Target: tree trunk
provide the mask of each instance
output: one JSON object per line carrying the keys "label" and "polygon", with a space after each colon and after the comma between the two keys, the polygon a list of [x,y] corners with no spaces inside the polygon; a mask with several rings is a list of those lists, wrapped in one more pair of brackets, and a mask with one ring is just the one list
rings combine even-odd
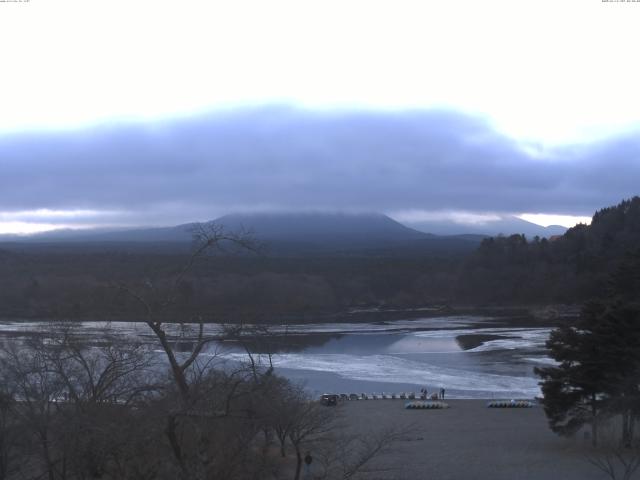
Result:
{"label": "tree trunk", "polygon": [[280,453],[283,458],[286,457],[286,440],[287,436],[286,433],[279,429],[276,429],[276,435],[278,439],[280,446]]}
{"label": "tree trunk", "polygon": [[592,401],[591,405],[592,409],[592,420],[591,425],[592,435],[592,446],[595,447],[597,446],[598,437],[597,418],[596,396],[593,393],[592,397]]}
{"label": "tree trunk", "polygon": [[285,458],[286,456],[285,444],[285,440],[281,440],[280,447],[280,451],[282,458]]}
{"label": "tree trunk", "polygon": [[176,358],[172,348],[170,345],[165,333],[160,327],[151,321],[146,321],[147,325],[152,329],[159,341],[163,350],[167,356],[174,379],[182,397],[183,402],[187,405],[189,398],[189,385],[184,371]]}
{"label": "tree trunk", "polygon": [[45,431],[40,433],[42,447],[43,449],[43,454],[49,480],[55,480],[55,474],[54,463],[51,457],[49,446],[49,442],[48,433]]}
{"label": "tree trunk", "polygon": [[296,469],[294,480],[298,480],[300,479],[300,475],[302,464],[302,456],[299,448],[296,445],[296,456],[297,460]]}
{"label": "tree trunk", "polygon": [[176,430],[177,430],[177,422],[175,416],[171,415],[167,419],[167,424],[165,430],[165,432],[175,458],[185,478],[188,478],[188,472],[178,438]]}
{"label": "tree trunk", "polygon": [[625,448],[630,448],[632,443],[631,436],[631,415],[630,411],[625,410],[622,415],[623,419],[622,428],[622,443]]}

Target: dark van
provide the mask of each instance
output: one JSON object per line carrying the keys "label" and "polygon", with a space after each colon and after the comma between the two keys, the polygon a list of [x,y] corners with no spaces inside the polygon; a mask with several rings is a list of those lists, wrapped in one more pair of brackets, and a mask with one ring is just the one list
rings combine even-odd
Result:
{"label": "dark van", "polygon": [[338,402],[338,395],[334,394],[322,394],[320,398],[320,402],[322,405],[331,406],[336,406]]}

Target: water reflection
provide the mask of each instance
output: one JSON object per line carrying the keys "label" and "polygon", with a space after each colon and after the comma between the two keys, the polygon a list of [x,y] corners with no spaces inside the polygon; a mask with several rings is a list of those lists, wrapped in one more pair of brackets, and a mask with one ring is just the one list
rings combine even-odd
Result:
{"label": "water reflection", "polygon": [[[540,393],[532,368],[549,361],[543,346],[551,328],[508,327],[508,319],[468,316],[430,318],[367,323],[331,324],[313,324],[277,326],[267,335],[242,336],[238,341],[214,341],[202,354],[232,363],[246,360],[246,349],[256,354],[272,353],[276,371],[294,380],[304,381],[309,389],[315,392],[355,391],[359,392],[388,391],[416,391],[425,386],[431,389],[445,387],[452,397],[490,398],[495,396],[530,397]],[[154,346],[156,341],[146,325],[140,323],[102,324],[98,322],[86,322],[79,327],[80,335],[88,341],[97,342],[107,332],[126,341],[142,341]],[[0,323],[1,340],[11,342],[47,331],[50,325],[45,322],[13,323]],[[194,337],[180,326],[168,326],[177,351],[188,352],[194,348]],[[207,335],[220,336],[223,326],[211,324],[204,329]]]}
{"label": "water reflection", "polygon": [[392,354],[430,353],[440,353],[457,352],[461,350],[460,346],[456,339],[452,338],[428,338],[418,337],[411,335],[404,335],[386,347],[385,353]]}
{"label": "water reflection", "polygon": [[500,335],[490,334],[482,334],[478,333],[476,334],[465,334],[456,336],[455,340],[461,349],[466,350],[471,350],[480,347],[486,343],[494,340],[507,339],[512,339],[518,337],[512,337]]}
{"label": "water reflection", "polygon": [[260,354],[294,352],[300,352],[315,348],[322,348],[327,344],[331,342],[342,338],[344,334],[333,333],[329,334],[325,333],[318,333],[314,334],[272,334],[256,336],[248,336],[243,338],[241,342],[237,340],[230,340],[219,343],[234,351],[243,351],[247,349],[252,352]]}

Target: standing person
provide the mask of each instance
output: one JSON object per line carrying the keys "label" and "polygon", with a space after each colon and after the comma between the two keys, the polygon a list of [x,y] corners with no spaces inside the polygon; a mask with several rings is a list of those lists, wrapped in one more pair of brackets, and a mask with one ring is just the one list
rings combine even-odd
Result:
{"label": "standing person", "polygon": [[313,459],[309,451],[307,451],[304,458],[305,466],[305,478],[310,478],[310,466],[313,460]]}
{"label": "standing person", "polygon": [[440,395],[442,400],[444,400],[445,396],[445,388],[441,388],[440,391]]}

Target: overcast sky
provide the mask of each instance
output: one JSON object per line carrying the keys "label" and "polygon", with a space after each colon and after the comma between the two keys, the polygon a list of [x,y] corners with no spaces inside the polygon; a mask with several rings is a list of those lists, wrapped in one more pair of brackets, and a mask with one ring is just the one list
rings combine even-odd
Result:
{"label": "overcast sky", "polygon": [[447,2],[359,1],[285,2],[117,1],[32,1],[0,3],[0,232],[28,232],[63,226],[165,224],[208,219],[234,211],[297,209],[381,211],[403,220],[448,216],[472,222],[505,214],[536,215],[536,221],[572,224],[602,207],[636,194],[640,171],[640,66],[636,60],[640,34],[640,3],[593,0]]}

